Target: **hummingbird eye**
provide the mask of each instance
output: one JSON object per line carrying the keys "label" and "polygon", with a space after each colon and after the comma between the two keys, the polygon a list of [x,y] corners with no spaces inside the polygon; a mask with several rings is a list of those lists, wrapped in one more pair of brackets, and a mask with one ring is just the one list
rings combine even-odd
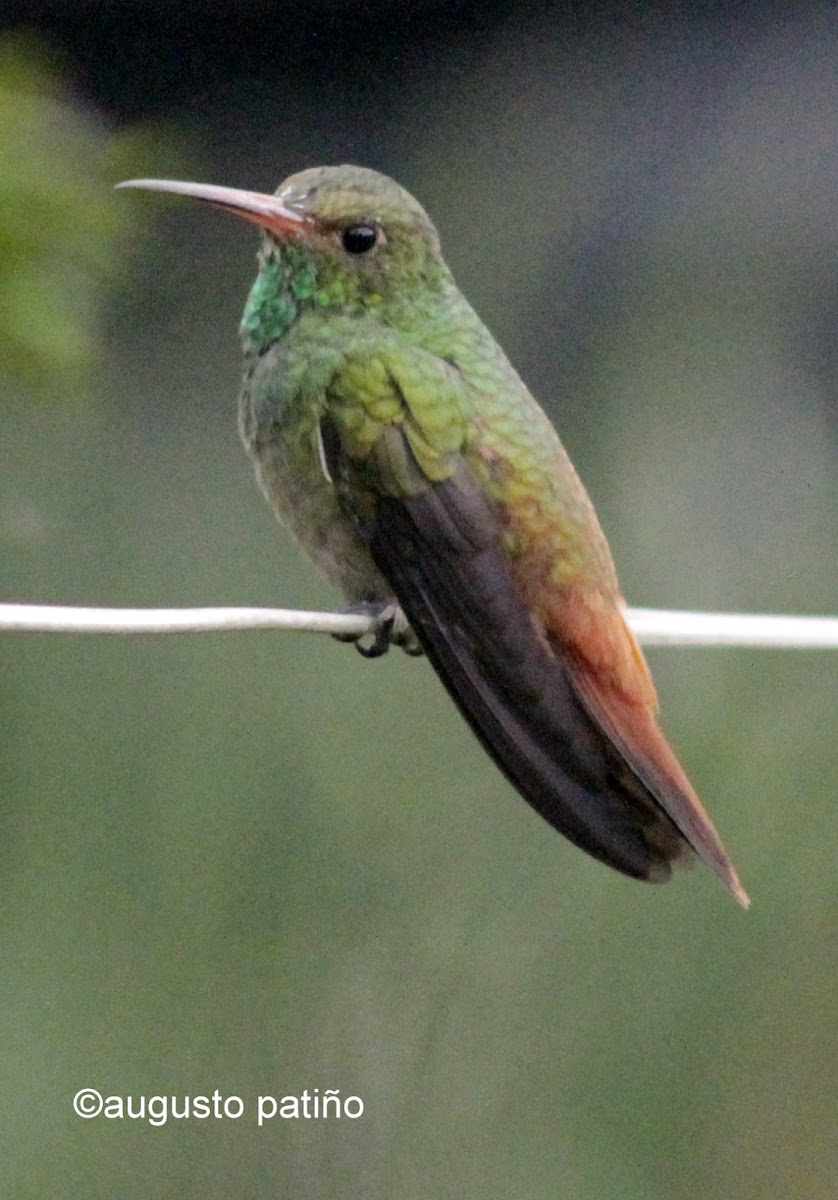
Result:
{"label": "hummingbird eye", "polygon": [[351,255],[364,255],[373,249],[379,240],[379,231],[377,227],[366,223],[360,223],[346,227],[341,234],[341,241],[343,248]]}

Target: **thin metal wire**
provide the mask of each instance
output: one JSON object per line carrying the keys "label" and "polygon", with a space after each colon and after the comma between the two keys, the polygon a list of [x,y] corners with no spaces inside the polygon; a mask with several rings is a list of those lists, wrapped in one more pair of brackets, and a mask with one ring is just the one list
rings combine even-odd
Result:
{"label": "thin metal wire", "polygon": [[[372,622],[366,617],[334,613],[243,607],[164,609],[109,608],[19,604],[0,604],[0,632],[103,634],[126,635],[258,630],[289,630],[336,634],[362,634],[371,630]],[[838,617],[692,612],[629,608],[626,615],[639,640],[647,645],[740,646],[786,648],[838,648]]]}

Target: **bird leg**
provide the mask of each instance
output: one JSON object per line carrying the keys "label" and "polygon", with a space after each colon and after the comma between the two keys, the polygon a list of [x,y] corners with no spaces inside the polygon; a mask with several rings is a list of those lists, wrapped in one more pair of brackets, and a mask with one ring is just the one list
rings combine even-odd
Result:
{"label": "bird leg", "polygon": [[369,617],[374,623],[371,631],[361,634],[334,634],[335,640],[354,644],[357,651],[364,657],[370,659],[379,657],[388,652],[391,645],[397,645],[410,656],[421,656],[423,651],[401,607],[392,601],[374,600],[363,600],[347,604],[340,611],[348,615],[358,615]]}

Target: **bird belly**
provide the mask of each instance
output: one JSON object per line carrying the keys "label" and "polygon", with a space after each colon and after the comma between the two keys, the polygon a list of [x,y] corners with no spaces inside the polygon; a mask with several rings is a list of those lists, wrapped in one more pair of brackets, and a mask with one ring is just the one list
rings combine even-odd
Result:
{"label": "bird belly", "polygon": [[317,423],[313,418],[304,428],[284,429],[275,425],[267,436],[248,436],[244,421],[242,427],[245,445],[254,463],[258,483],[279,519],[314,562],[350,601],[392,599],[392,591],[374,564],[366,547],[359,538],[351,522],[340,507],[334,486],[326,474],[318,448]]}

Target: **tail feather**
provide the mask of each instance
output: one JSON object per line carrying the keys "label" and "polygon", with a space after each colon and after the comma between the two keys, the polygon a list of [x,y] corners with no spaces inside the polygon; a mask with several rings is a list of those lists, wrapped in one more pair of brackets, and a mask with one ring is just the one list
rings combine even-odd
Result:
{"label": "tail feather", "polygon": [[596,858],[632,877],[654,881],[668,879],[672,864],[689,857],[688,840],[659,801],[652,780],[641,777],[570,672],[538,632],[497,549],[493,526],[483,524],[482,502],[475,508],[462,481],[450,481],[416,497],[380,500],[368,540],[374,560],[392,586],[435,670],[490,755],[526,800],[555,828]]}

